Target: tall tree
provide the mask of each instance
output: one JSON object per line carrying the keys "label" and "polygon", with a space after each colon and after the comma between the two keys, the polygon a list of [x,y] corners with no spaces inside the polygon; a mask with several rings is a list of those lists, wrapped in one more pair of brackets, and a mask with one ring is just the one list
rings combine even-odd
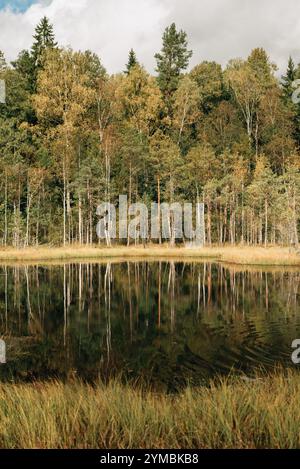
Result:
{"label": "tall tree", "polygon": [[297,77],[297,70],[293,61],[292,57],[290,55],[288,62],[287,71],[286,69],[286,74],[281,77],[281,81],[283,90],[283,95],[286,103],[289,103],[292,99],[292,94],[294,90],[294,89],[292,85],[295,80]]}
{"label": "tall tree", "polygon": [[201,108],[201,111],[207,114],[216,106],[217,106],[220,101],[225,98],[225,89],[222,69],[221,65],[217,64],[216,62],[212,62],[204,61],[193,68],[190,74],[191,78],[195,81],[199,89],[199,93],[201,98],[200,104]]}
{"label": "tall tree", "polygon": [[281,79],[281,82],[283,94],[282,95],[285,107],[290,110],[293,115],[293,130],[292,134],[296,141],[299,147],[300,143],[300,104],[293,102],[293,93],[298,87],[296,80],[300,78],[300,67],[299,65],[296,67],[291,57],[289,57],[286,73]]}
{"label": "tall tree", "polygon": [[251,52],[247,60],[247,62],[254,73],[259,82],[261,82],[265,88],[267,88],[273,85],[275,81],[274,72],[277,68],[275,64],[271,62],[268,56],[266,51],[262,48],[254,48]]}
{"label": "tall tree", "polygon": [[52,25],[47,17],[43,17],[40,22],[35,29],[35,33],[33,37],[34,38],[34,42],[31,49],[31,53],[35,67],[39,67],[41,63],[41,58],[43,53],[46,48],[53,48],[57,46],[53,29],[53,25]]}
{"label": "tall tree", "polygon": [[57,46],[53,29],[53,25],[52,25],[47,17],[43,17],[35,29],[34,40],[31,50],[31,57],[33,69],[32,86],[35,92],[36,86],[37,76],[39,71],[42,67],[43,54],[46,49],[52,49]]}
{"label": "tall tree", "polygon": [[162,48],[160,53],[156,53],[155,56],[157,62],[158,82],[167,104],[170,110],[170,101],[174,92],[176,91],[181,73],[188,67],[189,61],[192,55],[192,51],[188,49],[187,35],[183,30],[177,31],[175,23],[173,23],[164,30],[162,41],[163,43]]}
{"label": "tall tree", "polygon": [[153,133],[153,128],[158,125],[159,117],[159,113],[162,107],[161,93],[154,78],[147,73],[143,67],[136,65],[128,76],[121,76],[120,84],[116,92],[121,113],[121,118],[125,118],[131,126],[135,128],[139,132],[143,132],[148,135]]}
{"label": "tall tree", "polygon": [[87,72],[87,56],[82,53],[74,53],[70,50],[48,49],[45,55],[44,67],[38,78],[38,93],[34,98],[34,103],[37,115],[51,144],[52,150],[55,156],[53,163],[61,176],[63,185],[63,234],[62,238],[64,244],[71,239],[72,220],[71,207],[71,174],[75,164],[78,149],[77,136],[83,125],[83,119],[95,98],[95,91],[90,86],[90,78]]}
{"label": "tall tree", "polygon": [[26,88],[31,94],[36,92],[38,72],[42,69],[42,59],[44,51],[48,48],[54,48],[57,46],[54,35],[53,28],[48,19],[44,16],[35,28],[35,33],[33,36],[34,41],[30,51],[24,50],[19,53],[17,60],[12,62],[13,67],[21,74],[24,80],[26,80]]}
{"label": "tall tree", "polygon": [[251,147],[255,137],[257,110],[264,91],[262,82],[258,79],[257,75],[249,63],[240,60],[236,60],[230,62],[226,71],[226,75],[228,82],[229,89],[230,89],[234,100],[240,111],[245,123],[250,147]]}
{"label": "tall tree", "polygon": [[255,229],[256,233],[255,234],[256,242],[260,244],[264,243],[267,247],[270,224],[270,207],[273,201],[274,204],[275,196],[277,190],[273,174],[265,156],[261,154],[258,158],[252,181],[248,188],[248,195],[251,207],[255,214],[256,224]]}
{"label": "tall tree", "polygon": [[128,59],[128,63],[127,61],[125,73],[128,74],[129,74],[131,70],[134,66],[138,65],[138,61],[135,53],[133,49],[131,48],[129,52]]}
{"label": "tall tree", "polygon": [[[162,195],[165,202],[173,203],[176,192],[180,184],[179,182],[182,176],[182,160],[178,146],[173,142],[169,136],[164,135],[162,131],[158,130],[150,139],[150,159],[154,173],[154,177],[156,181],[157,187],[158,217],[160,217],[161,201],[161,197]],[[175,226],[170,215],[169,221],[168,219],[170,237],[172,245],[175,241]],[[161,236],[159,240],[161,243]]]}
{"label": "tall tree", "polygon": [[175,137],[178,144],[182,143],[182,138],[185,132],[190,133],[192,125],[196,123],[200,116],[199,105],[199,101],[200,97],[198,88],[196,84],[189,76],[184,76],[181,80],[177,90],[174,94],[173,115],[173,120],[172,125],[176,132]]}

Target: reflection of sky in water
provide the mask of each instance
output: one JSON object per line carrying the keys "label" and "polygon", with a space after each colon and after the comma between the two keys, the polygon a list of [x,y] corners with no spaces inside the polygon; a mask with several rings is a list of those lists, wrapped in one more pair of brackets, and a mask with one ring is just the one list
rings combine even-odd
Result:
{"label": "reflection of sky in water", "polygon": [[25,11],[28,7],[34,3],[36,3],[36,0],[0,0],[0,9],[2,9],[9,6],[11,9],[21,11]]}

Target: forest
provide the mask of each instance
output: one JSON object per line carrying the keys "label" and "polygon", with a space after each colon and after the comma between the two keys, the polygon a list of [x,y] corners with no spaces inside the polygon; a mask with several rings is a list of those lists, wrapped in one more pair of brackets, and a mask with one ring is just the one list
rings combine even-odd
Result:
{"label": "forest", "polygon": [[16,60],[9,64],[0,50],[0,78],[6,84],[6,102],[0,105],[0,242],[2,246],[20,247],[47,245],[92,244],[99,243],[95,229],[97,221],[96,208],[103,201],[117,203],[119,194],[127,194],[129,203],[142,202],[150,206],[151,202],[204,202],[206,244],[298,245],[300,186],[299,146],[300,142],[300,105],[292,99],[295,80],[300,79],[300,66],[287,56],[287,70],[281,78],[277,68],[263,48],[254,48],[248,57],[230,60],[225,68],[216,62],[204,60],[190,70],[189,63],[193,53],[189,48],[187,34],[172,24],[163,31],[161,50],[155,54],[156,68],[154,77],[146,70],[132,48],[124,59],[124,70],[112,76],[106,71],[99,57],[91,51],[76,51],[58,46],[53,27],[47,18],[43,18],[36,27],[31,48],[20,52]]}

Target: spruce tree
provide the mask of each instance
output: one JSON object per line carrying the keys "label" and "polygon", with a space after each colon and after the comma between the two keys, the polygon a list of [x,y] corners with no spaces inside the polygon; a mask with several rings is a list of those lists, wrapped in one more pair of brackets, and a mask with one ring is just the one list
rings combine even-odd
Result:
{"label": "spruce tree", "polygon": [[128,59],[128,63],[126,64],[126,68],[125,73],[128,74],[129,74],[131,70],[134,66],[138,65],[138,61],[135,53],[133,49],[131,48],[129,52]]}
{"label": "spruce tree", "polygon": [[165,29],[162,40],[163,40],[163,45],[160,53],[154,54],[157,62],[158,82],[161,90],[168,104],[174,92],[176,91],[181,73],[188,67],[189,61],[192,55],[192,51],[188,50],[187,36],[185,32],[181,30],[177,32],[175,23],[173,23]]}
{"label": "spruce tree", "polygon": [[52,25],[47,17],[43,17],[40,22],[35,29],[35,33],[33,37],[34,41],[31,49],[30,58],[30,64],[28,64],[31,69],[31,74],[30,85],[32,92],[36,92],[36,88],[38,72],[42,67],[42,63],[43,53],[46,49],[51,48],[55,48],[57,45],[54,34]]}
{"label": "spruce tree", "polygon": [[288,62],[287,70],[286,75],[282,76],[281,82],[283,93],[283,100],[287,108],[292,112],[293,132],[293,136],[296,141],[298,146],[300,145],[300,103],[294,103],[292,97],[293,93],[299,85],[295,88],[292,83],[300,77],[300,65],[296,67],[291,56],[290,55]]}
{"label": "spruce tree", "polygon": [[287,74],[282,76],[282,85],[284,97],[285,101],[287,102],[291,101],[292,97],[292,94],[294,90],[292,84],[296,79],[297,77],[297,71],[292,58],[290,55],[288,62],[288,65],[286,73]]}
{"label": "spruce tree", "polygon": [[40,22],[36,27],[34,37],[33,35],[34,41],[31,51],[31,55],[33,59],[34,66],[38,68],[41,64],[41,59],[43,52],[46,48],[53,48],[57,46],[53,30],[53,26],[50,23],[48,17],[43,17]]}

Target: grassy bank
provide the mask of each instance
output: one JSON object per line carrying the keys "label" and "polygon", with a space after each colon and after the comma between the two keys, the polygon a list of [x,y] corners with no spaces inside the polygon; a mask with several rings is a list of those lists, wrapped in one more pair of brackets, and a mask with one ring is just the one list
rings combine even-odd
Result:
{"label": "grassy bank", "polygon": [[275,265],[300,266],[300,255],[286,247],[267,247],[269,248],[258,247],[238,246],[191,248],[151,245],[146,247],[122,246],[111,247],[111,248],[95,246],[43,247],[20,249],[14,249],[12,248],[0,249],[0,262],[35,262],[48,261],[89,260],[120,260],[137,259],[141,260],[146,259],[169,259],[180,260],[185,259],[192,260],[216,260],[228,263],[244,265]]}
{"label": "grassy bank", "polygon": [[181,394],[173,396],[155,393],[114,382],[106,386],[100,384],[94,387],[80,383],[64,384],[56,382],[19,385],[7,384],[0,385],[0,448],[7,448],[164,448],[247,448],[260,447],[289,448],[300,447],[300,435],[299,431],[300,417],[299,397],[300,391],[300,376],[294,372],[284,374],[279,372],[274,375],[253,381],[248,381],[238,378],[211,382],[210,386],[185,390]]}

